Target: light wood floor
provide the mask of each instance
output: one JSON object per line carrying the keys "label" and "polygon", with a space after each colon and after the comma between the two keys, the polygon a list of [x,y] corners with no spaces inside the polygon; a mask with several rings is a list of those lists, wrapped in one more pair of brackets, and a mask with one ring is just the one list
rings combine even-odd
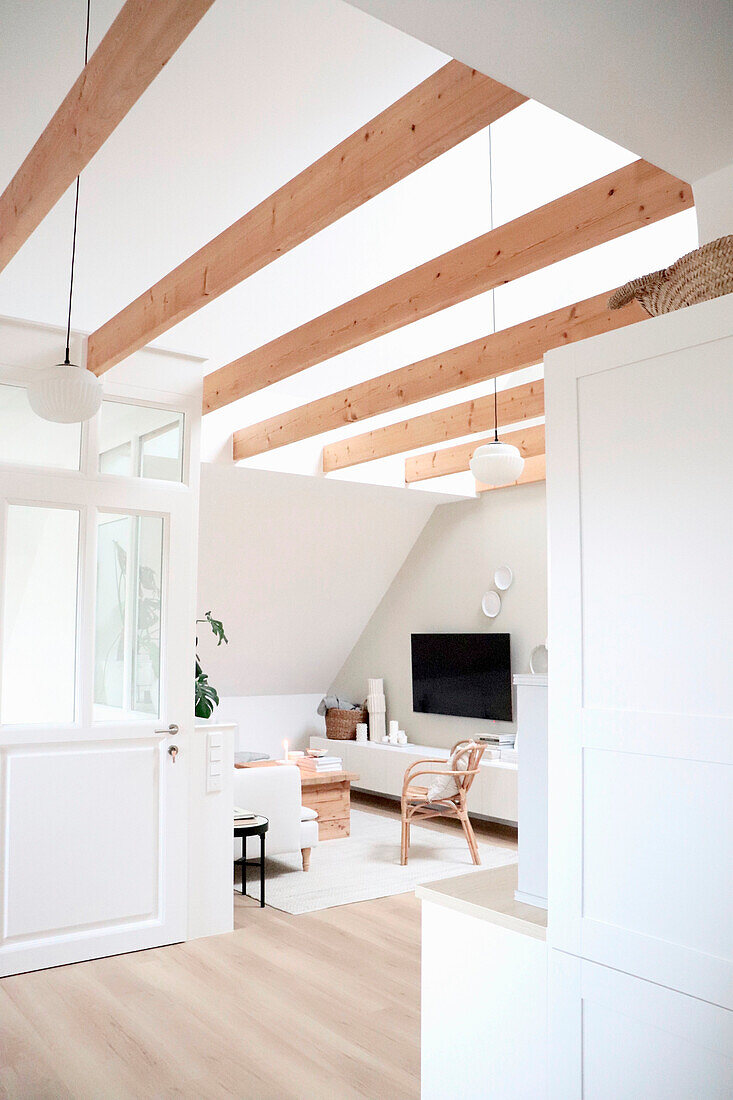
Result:
{"label": "light wood floor", "polygon": [[[408,1099],[419,1097],[419,990],[420,904],[411,893],[298,916],[260,907],[246,899],[235,900],[235,930],[232,934],[3,979],[0,983],[0,1096],[19,1098],[237,1097],[246,1100],[348,1100],[353,1097]],[[476,830],[497,845],[516,847],[515,832],[481,825]],[[360,796],[355,800],[399,821],[395,806]],[[454,828],[437,822],[434,828]]]}

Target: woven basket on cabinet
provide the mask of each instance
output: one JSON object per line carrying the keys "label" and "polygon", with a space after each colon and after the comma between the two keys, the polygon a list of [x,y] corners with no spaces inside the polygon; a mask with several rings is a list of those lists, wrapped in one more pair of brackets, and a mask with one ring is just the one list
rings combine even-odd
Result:
{"label": "woven basket on cabinet", "polygon": [[617,309],[627,304],[635,298],[652,317],[733,292],[733,234],[719,238],[682,257],[669,267],[629,282],[617,290],[609,299],[608,309]]}
{"label": "woven basket on cabinet", "polygon": [[362,709],[343,710],[332,708],[326,711],[326,738],[337,740],[356,740],[356,725],[366,721],[366,711]]}

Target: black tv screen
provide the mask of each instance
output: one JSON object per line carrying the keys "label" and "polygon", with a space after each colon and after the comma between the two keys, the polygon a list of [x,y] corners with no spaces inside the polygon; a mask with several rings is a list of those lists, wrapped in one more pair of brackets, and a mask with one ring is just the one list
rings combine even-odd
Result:
{"label": "black tv screen", "polygon": [[413,711],[512,722],[512,703],[510,649],[510,635],[503,633],[472,633],[468,634],[412,634]]}

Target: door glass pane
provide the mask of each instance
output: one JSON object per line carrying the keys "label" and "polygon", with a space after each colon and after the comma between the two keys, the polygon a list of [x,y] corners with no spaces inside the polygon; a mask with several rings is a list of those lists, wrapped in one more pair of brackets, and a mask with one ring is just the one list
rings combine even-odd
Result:
{"label": "door glass pane", "polygon": [[30,407],[25,388],[2,384],[0,388],[0,463],[41,466],[74,470],[78,470],[80,465],[81,424],[63,424],[46,421],[36,415]]}
{"label": "door glass pane", "polygon": [[101,473],[181,482],[182,478],[182,460],[184,415],[180,413],[122,402],[104,401],[101,408],[99,423],[99,469]]}
{"label": "door glass pane", "polygon": [[163,521],[161,517],[98,513],[95,637],[94,719],[100,721],[158,716],[160,700],[160,645]]}
{"label": "door glass pane", "polygon": [[64,723],[74,721],[75,707],[76,622],[79,537],[79,514],[76,510],[35,506],[10,505],[7,512],[6,555],[3,616],[2,695],[1,719],[5,723]]}

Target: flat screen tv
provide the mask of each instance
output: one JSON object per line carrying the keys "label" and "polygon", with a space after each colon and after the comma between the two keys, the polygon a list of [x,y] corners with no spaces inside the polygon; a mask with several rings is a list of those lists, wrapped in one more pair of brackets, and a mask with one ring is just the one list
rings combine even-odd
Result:
{"label": "flat screen tv", "polygon": [[471,633],[467,634],[412,634],[413,711],[512,722],[512,685],[510,655],[510,635],[505,633]]}

